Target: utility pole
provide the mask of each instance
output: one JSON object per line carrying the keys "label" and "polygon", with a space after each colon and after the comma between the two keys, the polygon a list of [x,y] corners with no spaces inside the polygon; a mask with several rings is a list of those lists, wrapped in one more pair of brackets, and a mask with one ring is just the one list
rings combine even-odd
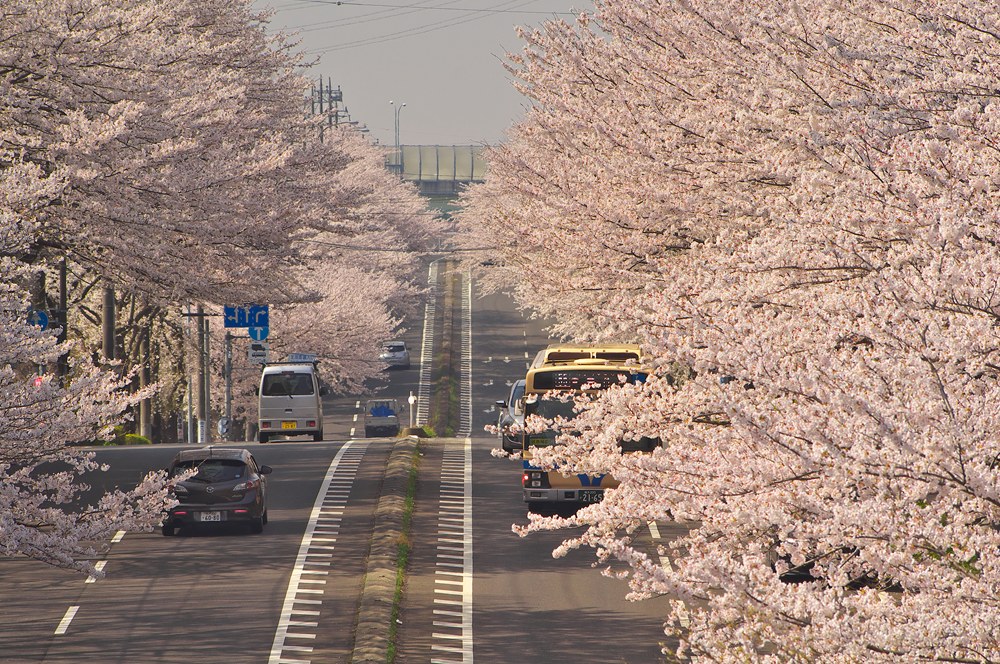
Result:
{"label": "utility pole", "polygon": [[211,415],[211,366],[210,343],[210,331],[209,320],[207,316],[203,316],[201,319],[203,323],[204,331],[204,361],[204,370],[203,374],[204,388],[204,411],[205,427],[204,442],[208,443],[212,442]]}
{"label": "utility pole", "polygon": [[198,363],[196,399],[197,409],[196,415],[198,423],[197,442],[202,443],[207,442],[207,427],[206,423],[207,415],[206,405],[207,401],[207,382],[204,377],[207,373],[204,307],[199,304],[195,314],[198,333],[197,341]]}
{"label": "utility pole", "polygon": [[[139,380],[140,390],[149,386],[151,377],[150,360],[150,329],[143,330],[140,342],[140,349],[141,365],[139,373]],[[151,410],[151,399],[147,396],[140,401],[139,408],[139,434],[148,439],[152,439]]]}
{"label": "utility pole", "polygon": [[114,291],[111,286],[105,286],[103,290],[102,325],[102,348],[103,356],[106,361],[113,361],[115,358],[115,329],[116,325],[115,314],[115,306],[116,304]]}
{"label": "utility pole", "polygon": [[229,441],[232,439],[232,345],[232,334],[227,330],[225,336],[225,360],[224,365],[225,387],[224,410],[224,416],[227,426],[222,440]]}
{"label": "utility pole", "polygon": [[[59,264],[59,309],[57,313],[61,329],[56,340],[61,344],[65,343],[68,337],[68,305],[67,282],[67,262],[64,255]],[[57,359],[57,374],[61,383],[65,386],[66,378],[68,371],[68,353],[64,351]]]}
{"label": "utility pole", "polygon": [[[188,381],[187,392],[187,431],[186,442],[190,444],[194,444],[196,432],[194,421],[193,396],[194,388],[191,376],[191,368],[188,362],[185,362]],[[185,337],[190,337],[190,327],[192,314],[190,304],[188,304],[184,326]]]}

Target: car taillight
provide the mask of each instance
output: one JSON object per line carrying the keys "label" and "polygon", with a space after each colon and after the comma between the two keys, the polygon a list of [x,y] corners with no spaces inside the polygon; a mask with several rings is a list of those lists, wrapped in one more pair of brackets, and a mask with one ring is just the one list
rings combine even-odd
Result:
{"label": "car taillight", "polygon": [[270,429],[272,426],[270,421],[262,421],[261,424],[261,428]]}
{"label": "car taillight", "polygon": [[260,483],[259,479],[250,479],[233,487],[233,491],[244,491],[254,489],[258,487]]}
{"label": "car taillight", "polygon": [[307,423],[307,427],[315,427],[316,425],[316,421],[314,420],[308,420]]}

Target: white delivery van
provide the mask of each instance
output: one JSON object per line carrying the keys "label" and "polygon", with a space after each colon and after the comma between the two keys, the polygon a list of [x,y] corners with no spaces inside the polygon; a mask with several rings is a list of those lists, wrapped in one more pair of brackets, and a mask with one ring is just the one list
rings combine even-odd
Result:
{"label": "white delivery van", "polygon": [[300,362],[266,364],[263,368],[259,390],[259,425],[258,442],[265,443],[278,436],[290,436],[311,435],[315,441],[323,440],[323,425],[322,394],[316,363]]}

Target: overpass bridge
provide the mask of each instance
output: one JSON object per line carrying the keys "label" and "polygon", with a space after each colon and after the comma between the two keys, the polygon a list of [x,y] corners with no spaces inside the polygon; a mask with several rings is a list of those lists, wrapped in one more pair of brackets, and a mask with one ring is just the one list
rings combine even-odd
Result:
{"label": "overpass bridge", "polygon": [[481,153],[489,146],[478,145],[452,146],[444,145],[401,145],[398,149],[390,147],[386,154],[386,166],[389,170],[398,174],[405,180],[414,182],[422,195],[435,199],[447,198],[452,199],[457,196],[463,186],[483,180],[486,172],[486,163]]}

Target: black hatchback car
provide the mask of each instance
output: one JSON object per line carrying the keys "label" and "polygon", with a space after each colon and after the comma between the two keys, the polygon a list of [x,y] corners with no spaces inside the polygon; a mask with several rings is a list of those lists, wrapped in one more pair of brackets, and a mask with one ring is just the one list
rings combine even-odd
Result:
{"label": "black hatchback car", "polygon": [[188,478],[173,484],[172,490],[179,503],[165,515],[161,532],[167,536],[174,535],[175,528],[204,524],[247,523],[253,533],[260,533],[267,522],[267,475],[273,471],[271,467],[259,464],[247,449],[239,449],[207,447],[194,450],[184,450],[176,455],[168,469],[169,477],[176,477],[192,470],[196,472]]}

